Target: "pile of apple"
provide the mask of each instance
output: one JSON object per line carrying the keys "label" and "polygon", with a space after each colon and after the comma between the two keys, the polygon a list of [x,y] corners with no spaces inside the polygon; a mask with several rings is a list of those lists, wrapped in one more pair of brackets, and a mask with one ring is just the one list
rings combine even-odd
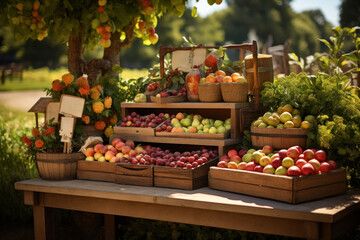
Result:
{"label": "pile of apple", "polygon": [[308,129],[312,125],[316,125],[315,117],[311,115],[307,115],[304,119],[300,116],[300,112],[298,109],[294,108],[289,104],[278,107],[277,112],[267,112],[262,116],[261,116],[256,120],[252,122],[252,126],[256,127],[267,128],[277,128],[281,129],[286,128],[299,128]]}
{"label": "pile of apple", "polygon": [[156,128],[156,127],[167,119],[170,119],[170,115],[167,113],[160,113],[157,115],[153,113],[148,115],[142,116],[141,115],[135,112],[131,112],[133,113],[129,114],[123,118],[121,123],[120,124],[121,127],[131,127],[152,128]]}
{"label": "pile of apple", "polygon": [[243,149],[238,152],[234,149],[228,151],[227,155],[222,156],[217,166],[220,167],[252,171],[278,175],[298,176],[303,175],[310,175],[324,173],[337,168],[337,163],[333,160],[327,160],[327,156],[326,152],[322,150],[306,149],[304,152],[300,146],[294,146],[287,149],[283,149],[275,153],[270,145],[266,145],[260,150],[251,149],[249,150]]}
{"label": "pile of apple", "polygon": [[173,118],[172,116],[170,121],[172,128],[171,132],[199,133],[222,134],[231,129],[231,119],[229,118],[224,121],[222,120],[216,120],[208,118],[205,118],[198,114],[190,114],[178,112]]}
{"label": "pile of apple", "polygon": [[87,148],[85,153],[86,157],[85,161],[97,161],[101,162],[124,163],[138,165],[153,165],[166,166],[180,168],[195,168],[200,166],[213,159],[217,158],[217,150],[213,150],[204,148],[196,151],[186,151],[181,153],[177,151],[173,153],[169,149],[164,150],[159,147],[148,145],[143,147],[140,145],[136,146],[132,140],[126,140],[119,138],[114,138],[111,144],[106,145],[100,144]]}

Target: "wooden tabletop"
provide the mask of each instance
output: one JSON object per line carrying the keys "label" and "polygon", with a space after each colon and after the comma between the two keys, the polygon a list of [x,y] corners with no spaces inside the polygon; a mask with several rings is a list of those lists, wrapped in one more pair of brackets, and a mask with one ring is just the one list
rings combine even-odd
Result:
{"label": "wooden tabletop", "polygon": [[32,179],[15,183],[15,189],[33,192],[51,193],[84,197],[131,201],[141,203],[148,203],[172,206],[189,206],[200,209],[209,209],[227,212],[248,214],[260,216],[264,216],[329,223],[333,223],[355,211],[360,209],[360,189],[349,191],[343,195],[323,199],[295,205],[265,199],[215,190],[207,187],[191,191],[175,189],[150,187],[144,187],[103,182],[80,180],[56,181],[50,181],[39,179]]}

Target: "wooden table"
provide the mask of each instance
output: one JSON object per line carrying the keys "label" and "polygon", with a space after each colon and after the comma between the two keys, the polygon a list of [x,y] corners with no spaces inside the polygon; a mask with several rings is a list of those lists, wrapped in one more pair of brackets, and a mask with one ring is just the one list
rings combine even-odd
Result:
{"label": "wooden table", "polygon": [[190,191],[174,189],[125,185],[103,182],[79,180],[59,181],[48,181],[40,179],[33,179],[15,183],[15,189],[24,191],[24,203],[33,206],[35,239],[45,239],[49,231],[47,224],[49,208],[56,208],[105,214],[105,234],[107,239],[114,239],[115,233],[114,220],[116,215],[175,222],[222,228],[263,233],[311,239],[331,239],[352,229],[360,223],[360,191],[353,191],[343,195],[296,205],[215,190],[206,187],[196,190]]}

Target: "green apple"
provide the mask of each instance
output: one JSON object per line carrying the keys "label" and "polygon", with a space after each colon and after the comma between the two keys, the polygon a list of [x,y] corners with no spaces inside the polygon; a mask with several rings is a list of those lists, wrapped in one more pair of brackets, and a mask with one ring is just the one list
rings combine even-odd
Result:
{"label": "green apple", "polygon": [[202,120],[202,119],[201,115],[197,114],[193,116],[193,120],[196,119],[200,121]]}
{"label": "green apple", "polygon": [[[246,162],[250,162],[252,158],[251,157],[251,153],[247,153],[242,157],[242,161],[248,163]],[[255,149],[254,150],[255,152]]]}
{"label": "green apple", "polygon": [[199,84],[201,84],[205,83],[205,78],[201,78]]}
{"label": "green apple", "polygon": [[209,133],[213,134],[217,134],[218,132],[216,127],[212,127],[209,129]]}
{"label": "green apple", "polygon": [[267,126],[267,128],[276,128],[273,126]]}
{"label": "green apple", "polygon": [[217,128],[217,132],[220,134],[222,134],[226,132],[226,128],[224,126],[220,126]]}
{"label": "green apple", "polygon": [[136,95],[134,99],[134,101],[138,103],[142,103],[147,102],[147,99],[145,94],[141,93],[140,93]]}
{"label": "green apple", "polygon": [[232,129],[231,128],[231,125],[225,125],[225,129],[228,130]]}
{"label": "green apple", "polygon": [[170,119],[170,114],[169,113],[165,113],[164,116],[165,119]]}
{"label": "green apple", "polygon": [[282,166],[278,166],[280,167],[276,168],[275,173],[275,175],[286,175],[287,171],[288,170],[284,167]]}
{"label": "green apple", "polygon": [[224,125],[228,124],[231,125],[231,118],[227,118],[224,122]]}
{"label": "green apple", "polygon": [[288,121],[291,121],[292,119],[292,115],[288,112],[283,112],[280,116],[280,120],[283,124],[284,123]]}
{"label": "green apple", "polygon": [[203,129],[204,134],[205,133],[209,133],[209,128],[205,127]]}
{"label": "green apple", "polygon": [[221,120],[215,120],[214,123],[214,127],[218,128],[218,127],[223,125],[225,123]]}
{"label": "green apple", "polygon": [[281,123],[277,125],[276,128],[281,129],[285,128],[283,127],[285,126]]}
{"label": "green apple", "polygon": [[182,121],[182,125],[185,127],[187,127],[191,126],[191,124],[192,122],[190,118],[185,118],[183,122]]}
{"label": "green apple", "polygon": [[92,28],[95,29],[100,25],[100,23],[99,19],[96,18],[92,20],[91,23]]}
{"label": "green apple", "polygon": [[247,152],[247,154],[251,154],[257,150],[253,149],[249,149]]}
{"label": "green apple", "polygon": [[261,125],[260,123],[258,127],[265,128],[267,127],[267,124],[265,123],[261,123]]}
{"label": "green apple", "polygon": [[175,125],[175,123],[179,123],[180,124],[179,120],[177,118],[173,118],[172,120],[171,118],[171,125]]}
{"label": "green apple", "polygon": [[198,127],[200,125],[200,121],[197,119],[193,119],[191,126],[196,127]]}
{"label": "green apple", "polygon": [[215,121],[214,119],[209,119],[209,124],[213,126]]}
{"label": "green apple", "polygon": [[204,126],[203,124],[199,124],[197,127],[198,132],[199,130],[203,130]]}
{"label": "green apple", "polygon": [[259,127],[260,124],[265,122],[262,121],[264,120],[257,120],[255,121],[254,121],[252,125],[256,127]]}
{"label": "green apple", "polygon": [[273,114],[270,112],[266,112],[263,116],[263,120],[266,124],[268,122],[268,118]]}
{"label": "green apple", "polygon": [[205,126],[205,125],[210,124],[210,123],[209,119],[205,118],[206,119],[202,119],[201,123]]}
{"label": "green apple", "polygon": [[104,156],[102,156],[98,158],[98,161],[101,162],[106,162],[106,160]]}

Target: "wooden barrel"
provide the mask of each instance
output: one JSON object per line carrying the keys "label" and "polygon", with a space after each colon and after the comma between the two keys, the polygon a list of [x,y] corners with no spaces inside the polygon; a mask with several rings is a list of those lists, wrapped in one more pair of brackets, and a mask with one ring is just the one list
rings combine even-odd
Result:
{"label": "wooden barrel", "polygon": [[49,180],[62,180],[75,179],[77,170],[77,162],[85,158],[83,153],[75,152],[77,153],[36,153],[36,159],[37,167],[41,178]]}
{"label": "wooden barrel", "polygon": [[305,149],[306,144],[308,129],[296,128],[281,129],[273,128],[269,128],[251,127],[251,135],[252,145],[256,148],[261,148],[266,145],[271,145],[275,149],[286,149],[293,146],[299,146]]}
{"label": "wooden barrel", "polygon": [[[273,82],[274,78],[273,73],[273,66],[272,55],[262,54],[258,54],[258,71],[259,79],[258,77],[259,84],[261,91],[263,88],[263,83],[266,82]],[[249,84],[248,87],[249,92],[252,94],[254,93],[254,76],[253,59],[253,55],[249,55],[245,57],[245,61],[246,77]]]}
{"label": "wooden barrel", "polygon": [[99,130],[98,130],[93,126],[95,125],[85,125],[84,128],[84,135],[83,135],[85,139],[85,141],[88,137],[93,136],[97,136],[102,137],[103,135],[103,131]]}

